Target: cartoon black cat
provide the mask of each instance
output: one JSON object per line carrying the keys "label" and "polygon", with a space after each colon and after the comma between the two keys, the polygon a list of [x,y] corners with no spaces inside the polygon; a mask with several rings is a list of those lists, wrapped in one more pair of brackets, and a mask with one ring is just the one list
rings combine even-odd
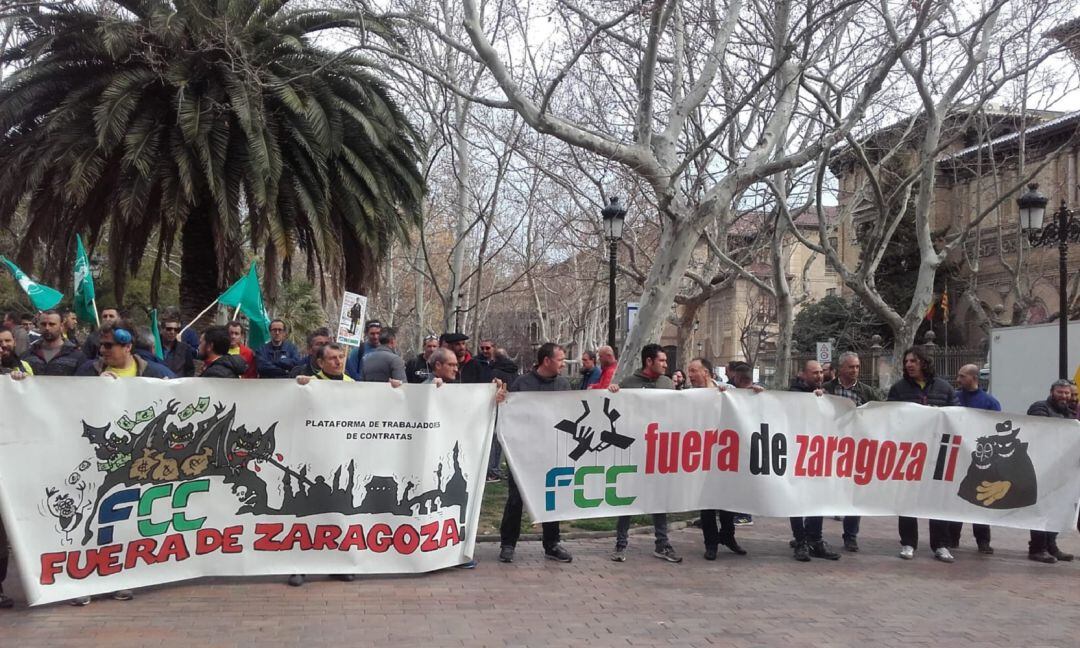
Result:
{"label": "cartoon black cat", "polygon": [[997,435],[981,437],[977,439],[968,471],[959,488],[958,495],[963,499],[977,506],[994,509],[1013,509],[1034,505],[1038,499],[1036,474],[1027,450],[1028,444],[1018,439],[1019,427],[1013,430],[1013,424],[1011,420],[996,425]]}

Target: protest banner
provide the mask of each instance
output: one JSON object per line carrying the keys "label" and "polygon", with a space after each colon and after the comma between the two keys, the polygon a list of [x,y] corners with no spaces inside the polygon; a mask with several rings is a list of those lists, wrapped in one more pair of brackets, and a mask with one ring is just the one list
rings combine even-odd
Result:
{"label": "protest banner", "polygon": [[903,403],[872,403],[856,409],[848,399],[804,394],[697,389],[684,391],[624,390],[617,392],[512,393],[499,411],[498,434],[528,511],[537,522],[700,509],[722,509],[769,516],[898,515],[990,524],[1060,532],[1075,525],[1080,487],[1080,422],[953,407],[935,408]]}
{"label": "protest banner", "polygon": [[387,384],[316,381],[302,386],[290,381],[173,380],[36,377],[17,382],[5,377],[0,383],[4,414],[0,423],[0,509],[31,605],[202,576],[291,574],[423,572],[462,564],[472,556],[493,426],[496,389],[491,385],[406,385],[396,389]]}
{"label": "protest banner", "polygon": [[341,344],[357,347],[363,346],[366,333],[364,329],[365,324],[367,300],[366,296],[344,290],[336,335],[336,341]]}

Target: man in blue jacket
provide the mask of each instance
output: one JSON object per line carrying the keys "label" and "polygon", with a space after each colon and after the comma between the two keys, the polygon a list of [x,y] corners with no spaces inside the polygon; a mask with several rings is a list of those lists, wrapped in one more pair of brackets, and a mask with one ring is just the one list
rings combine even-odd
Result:
{"label": "man in blue jacket", "polygon": [[381,323],[377,320],[371,320],[366,323],[365,330],[366,340],[363,346],[352,351],[347,359],[345,371],[354,381],[361,381],[363,378],[363,358],[365,354],[379,346],[379,340],[382,328]]}
{"label": "man in blue jacket", "polygon": [[258,348],[255,352],[256,362],[259,378],[287,378],[292,370],[302,361],[298,349],[290,342],[286,338],[288,332],[285,322],[279,319],[274,319],[269,323],[270,341]]}
{"label": "man in blue jacket", "polygon": [[[973,364],[966,364],[959,369],[956,380],[958,388],[955,393],[959,406],[992,411],[1001,411],[1001,406],[997,399],[979,387],[979,368]],[[991,538],[990,525],[972,524],[973,533],[980,553],[991,556],[994,552],[990,544]],[[949,522],[949,548],[954,549],[959,547],[963,526],[963,522]]]}

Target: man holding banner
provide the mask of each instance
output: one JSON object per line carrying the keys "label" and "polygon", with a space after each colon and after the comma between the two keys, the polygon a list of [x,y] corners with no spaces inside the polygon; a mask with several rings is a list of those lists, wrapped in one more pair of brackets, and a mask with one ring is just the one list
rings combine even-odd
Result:
{"label": "man holding banner", "polygon": [[[794,559],[801,562],[809,562],[813,557],[837,561],[841,556],[833,550],[823,538],[823,516],[797,517],[789,517],[794,541]],[[816,360],[808,360],[791,384],[790,391],[797,392],[812,393],[819,397],[823,394],[822,386],[824,374],[822,365]]]}

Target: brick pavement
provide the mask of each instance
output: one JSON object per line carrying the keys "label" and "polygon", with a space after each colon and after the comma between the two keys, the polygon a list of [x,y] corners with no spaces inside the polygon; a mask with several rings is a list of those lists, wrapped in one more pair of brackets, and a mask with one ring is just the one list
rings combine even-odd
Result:
{"label": "brick pavement", "polygon": [[[0,646],[21,648],[79,646],[223,647],[326,645],[472,646],[930,646],[1075,646],[1080,644],[1080,563],[1041,565],[1026,560],[1026,532],[994,528],[995,557],[977,555],[968,529],[954,565],[936,563],[925,545],[910,564],[896,557],[895,517],[863,519],[862,552],[831,562],[796,563],[789,557],[787,520],[758,519],[755,526],[741,528],[738,536],[751,555],[743,558],[728,553],[711,563],[703,560],[699,530],[689,528],[672,534],[673,543],[687,559],[677,566],[650,557],[651,538],[632,536],[629,562],[620,565],[606,559],[612,540],[580,540],[566,543],[576,560],[568,566],[542,560],[539,543],[521,543],[514,565],[498,564],[496,543],[478,545],[479,568],[474,571],[449,570],[419,577],[369,577],[350,584],[318,579],[301,588],[289,588],[282,578],[211,579],[142,590],[131,603],[100,600],[83,609],[60,605],[0,611]],[[839,544],[840,523],[826,519],[827,538]],[[1076,532],[1063,535],[1061,546],[1080,553]],[[21,600],[19,586],[9,577],[10,592]]]}

